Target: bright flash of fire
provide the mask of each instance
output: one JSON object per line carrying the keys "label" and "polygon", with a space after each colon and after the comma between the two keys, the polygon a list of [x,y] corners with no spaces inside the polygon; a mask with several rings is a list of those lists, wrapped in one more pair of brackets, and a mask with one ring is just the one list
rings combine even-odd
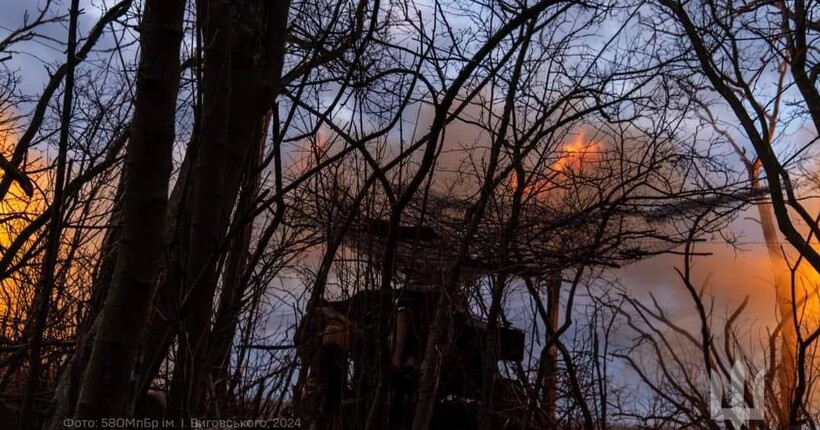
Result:
{"label": "bright flash of fire", "polygon": [[563,145],[563,155],[553,164],[552,169],[557,172],[565,173],[570,171],[575,172],[582,170],[585,162],[593,161],[597,156],[600,150],[598,142],[588,141],[584,138],[584,132],[582,131],[576,135],[572,141]]}
{"label": "bright flash of fire", "polygon": [[[524,187],[524,195],[535,196],[546,193],[555,188],[556,184],[564,177],[582,172],[590,162],[597,160],[600,156],[601,146],[598,142],[585,139],[583,130],[570,141],[562,144],[559,152],[560,156],[550,167],[545,178],[530,178]],[[518,179],[516,175],[512,174],[509,181],[509,187],[512,191],[518,187]]]}

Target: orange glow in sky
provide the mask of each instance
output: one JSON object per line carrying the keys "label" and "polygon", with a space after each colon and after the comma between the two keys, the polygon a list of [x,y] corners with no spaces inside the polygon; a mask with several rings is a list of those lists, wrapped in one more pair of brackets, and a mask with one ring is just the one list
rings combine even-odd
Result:
{"label": "orange glow in sky", "polygon": [[[8,192],[0,201],[0,255],[5,254],[8,248],[14,241],[22,230],[39,214],[44,210],[44,204],[43,197],[36,192],[33,197],[28,197],[19,184],[15,180],[10,187]],[[19,289],[16,285],[14,278],[6,277],[0,281],[4,299],[0,299],[0,318],[14,306],[20,293]],[[12,150],[18,138],[7,118],[0,116],[0,151],[7,159],[11,157]],[[45,173],[30,174],[30,179],[36,184],[35,189],[46,184],[48,179]],[[32,170],[30,166],[23,166],[23,171]],[[4,171],[0,170],[0,176],[5,175]]]}
{"label": "orange glow in sky", "polygon": [[[27,215],[33,212],[33,202],[25,194],[17,182],[13,182],[7,194],[0,202],[0,246],[4,250],[8,247],[16,236],[17,232],[27,224]],[[13,147],[17,140],[17,137],[9,127],[3,124],[4,118],[0,118],[0,150],[7,159],[10,157]],[[5,171],[1,173],[5,176]]]}
{"label": "orange glow in sky", "polygon": [[803,261],[798,267],[795,276],[795,297],[798,303],[797,309],[799,319],[808,322],[816,328],[817,324],[818,316],[820,316],[820,274],[807,262]]}

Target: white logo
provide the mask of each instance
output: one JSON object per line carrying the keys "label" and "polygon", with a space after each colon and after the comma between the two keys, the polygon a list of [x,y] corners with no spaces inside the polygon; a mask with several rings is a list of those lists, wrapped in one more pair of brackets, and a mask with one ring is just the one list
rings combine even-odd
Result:
{"label": "white logo", "polygon": [[[710,379],[710,407],[711,417],[715,420],[723,421],[729,420],[737,429],[751,421],[764,420],[765,370],[758,371],[752,383],[748,385],[749,370],[743,362],[739,360],[734,363],[731,373],[731,378],[727,393],[725,389],[726,385],[718,373],[714,372]],[[748,405],[744,398],[747,386],[750,390],[752,405]],[[725,395],[730,407],[726,408],[721,407]]]}

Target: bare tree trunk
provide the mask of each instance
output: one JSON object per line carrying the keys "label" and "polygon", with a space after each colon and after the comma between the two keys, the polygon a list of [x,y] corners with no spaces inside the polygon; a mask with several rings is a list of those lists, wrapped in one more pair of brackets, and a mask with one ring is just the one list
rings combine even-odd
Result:
{"label": "bare tree trunk", "polygon": [[18,428],[38,428],[41,420],[31,417],[35,393],[40,390],[41,356],[42,341],[51,304],[55,281],[55,273],[61,247],[62,222],[68,146],[74,90],[74,73],[76,64],[77,24],[80,11],[78,0],[72,0],[69,12],[69,20],[65,85],[61,116],[61,122],[58,153],[54,185],[52,209],[44,258],[42,266],[40,283],[34,302],[31,332],[30,336],[29,371],[24,398],[19,417]]}
{"label": "bare tree trunk", "polygon": [[[180,171],[169,198],[166,214],[165,230],[163,239],[165,259],[161,263],[157,289],[150,308],[148,321],[141,345],[142,357],[141,368],[137,369],[136,397],[146,393],[157,374],[172,344],[177,328],[174,322],[178,320],[182,273],[183,250],[181,244],[184,237],[184,232],[189,231],[190,217],[190,177],[197,149],[198,135],[196,131],[188,143],[185,156],[180,167]],[[199,120],[195,119],[195,130]]]}
{"label": "bare tree trunk", "polygon": [[[246,159],[257,144],[262,144],[259,129],[268,127],[260,125],[270,118],[272,101],[280,91],[287,30],[287,18],[290,1],[267,2],[248,1],[242,3],[239,17],[235,19],[237,30],[232,43],[230,112],[228,130],[230,146],[223,161],[225,176],[222,189],[224,199],[219,228],[213,236],[223,240],[234,203],[239,190],[242,174],[246,169]],[[172,323],[180,312],[184,268],[180,267],[188,253],[187,234],[191,230],[193,182],[196,178],[194,170],[202,142],[200,142],[204,127],[198,125],[196,135],[188,146],[179,181],[172,195],[168,215],[170,226],[166,234],[169,259],[155,302],[156,309],[152,313],[150,329],[145,341],[146,368],[140,378],[138,391],[145,392],[157,373],[174,337],[175,327]],[[204,122],[206,118],[199,118],[198,123]]]}
{"label": "bare tree trunk", "polygon": [[536,284],[529,278],[524,280],[528,291],[534,302],[537,312],[546,326],[545,331],[545,344],[539,356],[539,363],[533,393],[529,401],[525,423],[526,429],[537,409],[543,417],[547,428],[557,428],[556,411],[558,388],[558,342],[556,338],[559,326],[560,300],[562,281],[561,272],[557,271],[551,277],[546,280],[547,298],[546,308],[544,306]]}
{"label": "bare tree trunk", "polygon": [[[771,204],[760,198],[756,203],[760,219],[760,224],[770,261],[775,289],[775,295],[779,321],[780,355],[777,376],[780,393],[777,411],[779,423],[784,428],[789,428],[790,412],[796,386],[797,330],[793,316],[792,288],[789,269],[784,257],[781,242],[777,232],[777,227]],[[762,166],[761,158],[750,159],[732,135],[720,126],[717,119],[708,106],[703,106],[705,118],[719,134],[726,138],[745,167],[750,181],[752,196],[762,196],[768,193],[761,182],[760,174]],[[777,87],[777,94],[766,117],[768,128],[766,136],[767,147],[772,147],[775,142],[775,133],[780,115],[781,96],[789,63],[784,59],[780,66]]]}
{"label": "bare tree trunk", "polygon": [[[260,179],[258,169],[263,157],[266,137],[271,118],[273,102],[280,90],[287,32],[289,1],[273,2],[246,2],[240,10],[236,20],[247,24],[236,31],[233,43],[232,62],[231,106],[229,130],[234,147],[231,152],[237,154],[229,161],[224,188],[226,196],[236,195],[240,180],[239,173],[245,171],[245,181],[235,213],[235,218],[238,222],[252,207],[252,201],[257,192]],[[240,300],[247,286],[246,269],[253,225],[249,223],[243,227],[239,235],[231,239],[233,244],[226,259],[222,291],[208,351],[207,367],[217,400],[223,399],[228,388],[227,379],[229,374],[230,350],[236,331],[241,305]],[[276,229],[281,217],[283,208],[279,205],[272,228]],[[231,211],[223,213],[226,226]],[[245,169],[239,168],[244,163]]]}
{"label": "bare tree trunk", "polygon": [[[760,218],[760,223],[769,256],[775,288],[778,316],[780,323],[780,353],[777,379],[780,390],[779,405],[778,409],[780,414],[779,421],[784,428],[788,428],[789,416],[794,393],[796,377],[796,360],[797,338],[793,315],[792,287],[789,268],[786,263],[771,208],[767,202],[761,200],[756,204]],[[757,192],[762,188],[756,172],[752,172],[752,189]]]}
{"label": "bare tree trunk", "polygon": [[137,79],[135,107],[127,159],[128,176],[141,179],[127,181],[123,198],[123,229],[113,282],[102,312],[100,326],[95,338],[88,367],[84,375],[75,416],[81,418],[116,416],[124,413],[130,389],[131,376],[141,336],[156,283],[162,247],[169,178],[172,167],[176,98],[179,81],[179,58],[185,0],[146,0],[142,29],[142,51]]}
{"label": "bare tree trunk", "polygon": [[234,22],[232,4],[225,0],[203,0],[197,3],[198,17],[202,22],[205,50],[203,87],[204,91],[200,139],[196,164],[193,171],[191,221],[190,235],[187,241],[187,256],[181,300],[181,329],[169,401],[169,413],[186,418],[196,412],[199,398],[205,379],[205,365],[212,303],[216,286],[216,249],[221,240],[222,223],[227,200],[223,190],[226,173],[226,157],[228,153],[228,133],[230,100],[231,42]]}
{"label": "bare tree trunk", "polygon": [[[237,237],[233,238],[231,248],[226,258],[225,268],[223,272],[223,284],[215,320],[212,330],[207,361],[210,374],[210,384],[214,391],[212,401],[223,410],[226,404],[227,380],[229,375],[230,351],[235,334],[241,309],[241,299],[245,292],[247,284],[243,276],[247,267],[248,255],[254,225],[248,222]],[[237,216],[242,216],[250,209],[252,200],[258,192],[259,182],[258,165],[261,160],[266,134],[262,132],[259,138],[259,147],[249,159],[245,182],[236,211]]]}
{"label": "bare tree trunk", "polygon": [[558,349],[554,337],[558,331],[558,327],[560,308],[560,293],[562,281],[559,271],[554,277],[548,280],[547,289],[547,322],[548,326],[546,330],[546,353],[543,358],[544,375],[544,393],[542,399],[542,408],[546,417],[546,424],[547,428],[557,428],[556,413],[556,409],[558,393]]}
{"label": "bare tree trunk", "polygon": [[[498,265],[500,269],[494,283],[488,315],[486,338],[482,360],[482,406],[479,427],[486,430],[490,429],[492,425],[492,416],[496,374],[497,374],[499,341],[498,334],[498,320],[502,310],[502,299],[509,276],[508,269],[510,261],[510,248],[519,225],[526,182],[521,150],[518,142],[513,142],[512,147],[515,183],[509,215],[502,232],[498,254]],[[507,132],[508,126],[514,113],[516,97],[517,86],[528,51],[529,41],[532,36],[534,22],[531,22],[527,29],[510,81],[510,86],[507,90],[505,107],[496,138],[498,146],[508,137]],[[490,177],[495,173],[489,172]]]}
{"label": "bare tree trunk", "polygon": [[83,320],[78,330],[74,351],[59,379],[54,395],[55,411],[51,417],[47,428],[54,430],[62,428],[62,422],[65,418],[73,416],[79,393],[81,380],[90,356],[94,337],[98,328],[99,318],[112,283],[118,252],[118,243],[121,237],[122,205],[127,171],[124,167],[120,174],[120,178],[109,222],[113,227],[106,231],[100,253],[100,259],[97,266],[89,304],[83,316]]}

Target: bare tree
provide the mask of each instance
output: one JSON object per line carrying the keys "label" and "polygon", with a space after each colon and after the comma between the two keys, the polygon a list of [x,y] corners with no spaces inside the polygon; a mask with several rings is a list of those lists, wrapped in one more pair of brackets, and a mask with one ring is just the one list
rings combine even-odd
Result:
{"label": "bare tree", "polygon": [[[782,327],[780,390],[782,402],[779,414],[783,426],[797,426],[804,388],[797,383],[796,365],[802,340],[796,332],[797,321],[793,287],[789,289],[788,276],[782,261],[783,250],[774,230],[775,222],[788,243],[816,270],[820,267],[820,258],[808,239],[797,227],[798,223],[810,232],[810,237],[817,234],[817,221],[800,197],[792,178],[797,158],[804,154],[810,154],[820,124],[817,105],[819,92],[809,78],[816,60],[807,42],[817,35],[811,24],[811,7],[804,2],[751,2],[742,6],[727,2],[710,1],[686,4],[673,1],[658,2],[662,15],[671,18],[685,41],[680,43],[681,63],[698,74],[681,81],[693,97],[714,99],[730,111],[738,125],[737,130],[751,145],[755,153],[754,160],[744,159],[753,189],[761,189],[760,169],[764,172],[774,218],[770,215],[768,205],[760,204],[761,224],[772,261],[780,315],[795,322]],[[775,151],[776,129],[789,127],[787,121],[797,115],[806,115],[814,125],[815,137],[796,145],[792,154],[779,154]],[[784,97],[793,112],[783,115],[780,111]],[[729,134],[712,116],[719,133]],[[733,142],[737,152],[743,152],[739,145]],[[707,90],[714,96],[705,96]]]}
{"label": "bare tree", "polygon": [[[22,113],[0,114],[21,132],[0,149],[0,399],[26,423],[60,429],[65,418],[117,416],[302,419],[304,427],[333,429],[526,428],[617,428],[621,424],[719,428],[700,389],[708,375],[727,375],[725,352],[752,363],[753,351],[741,351],[736,311],[723,331],[691,279],[691,261],[706,257],[695,245],[707,234],[726,235],[726,224],[750,204],[757,204],[775,273],[779,313],[786,318],[767,343],[782,338],[780,366],[767,369],[769,379],[778,374],[776,426],[795,426],[810,418],[817,327],[806,321],[795,281],[816,238],[816,221],[789,173],[811,165],[813,139],[775,152],[772,145],[815,116],[814,11],[811,3],[639,2],[536,0],[523,2],[458,0],[122,1],[105,10],[86,32],[77,0],[67,16],[51,1],[0,42],[0,64],[33,39],[62,44],[45,30],[68,23],[68,58],[55,61],[41,94],[19,95],[16,72],[3,69],[0,102]],[[686,256],[680,275],[701,324],[691,333],[655,303],[642,302],[606,282],[614,269],[670,251]],[[614,358],[632,365],[642,381],[626,388],[611,373]],[[628,407],[641,385],[651,392],[646,410]],[[623,348],[639,347],[651,364],[639,363]],[[685,355],[662,330],[672,330],[688,347]],[[775,221],[797,253],[779,242]],[[621,329],[640,337],[622,346]],[[752,141],[753,157],[744,152],[745,139]],[[720,349],[716,333],[730,340]]]}
{"label": "bare tree", "polygon": [[124,413],[139,341],[155,286],[161,248],[168,185],[171,169],[171,150],[174,139],[174,117],[179,73],[179,45],[184,7],[184,1],[162,2],[148,1],[146,7],[142,30],[143,36],[142,51],[136,93],[134,118],[128,148],[128,170],[130,178],[141,178],[127,180],[123,197],[123,230],[112,286],[101,315],[101,320],[82,385],[75,413],[76,417],[101,417]]}

